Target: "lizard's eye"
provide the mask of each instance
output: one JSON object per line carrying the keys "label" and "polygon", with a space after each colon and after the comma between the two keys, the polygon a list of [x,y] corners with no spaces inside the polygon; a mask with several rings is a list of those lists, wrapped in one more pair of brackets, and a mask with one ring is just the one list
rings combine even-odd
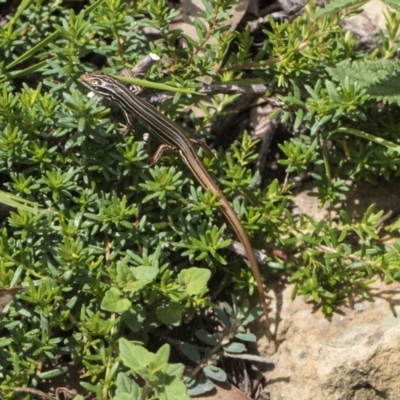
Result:
{"label": "lizard's eye", "polygon": [[97,87],[101,87],[101,80],[96,78],[95,78],[93,79],[92,80],[92,84]]}

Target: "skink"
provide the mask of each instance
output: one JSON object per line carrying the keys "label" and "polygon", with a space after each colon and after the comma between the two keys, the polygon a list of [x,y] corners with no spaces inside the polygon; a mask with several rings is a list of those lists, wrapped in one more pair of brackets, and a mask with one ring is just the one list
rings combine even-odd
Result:
{"label": "skink", "polygon": [[271,335],[269,328],[270,324],[267,304],[262,281],[259,269],[250,240],[239,219],[229,202],[207,171],[198,156],[192,143],[179,125],[165,116],[150,104],[138,96],[130,89],[118,80],[101,72],[95,72],[80,76],[82,83],[95,93],[100,95],[116,103],[124,114],[127,124],[126,129],[130,128],[134,119],[138,119],[159,141],[161,145],[157,150],[153,158],[154,163],[158,161],[164,151],[177,151],[187,166],[204,189],[208,189],[216,196],[221,210],[235,231],[245,250],[253,274],[256,280],[260,302],[263,308],[268,330],[266,334],[270,339]]}

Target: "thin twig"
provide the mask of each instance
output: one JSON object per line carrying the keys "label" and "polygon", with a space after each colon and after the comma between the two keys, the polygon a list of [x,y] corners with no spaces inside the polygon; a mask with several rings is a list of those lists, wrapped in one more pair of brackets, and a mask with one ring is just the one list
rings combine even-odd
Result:
{"label": "thin twig", "polygon": [[159,56],[153,53],[150,53],[147,55],[141,60],[131,69],[125,69],[122,71],[122,75],[127,76],[132,78],[136,78],[144,76],[145,74],[151,67],[153,65],[160,60]]}
{"label": "thin twig", "polygon": [[223,354],[226,357],[240,359],[254,362],[258,362],[266,364],[272,364],[276,365],[278,362],[278,360],[271,358],[267,358],[255,355],[249,354],[237,354],[229,353],[224,351]]}

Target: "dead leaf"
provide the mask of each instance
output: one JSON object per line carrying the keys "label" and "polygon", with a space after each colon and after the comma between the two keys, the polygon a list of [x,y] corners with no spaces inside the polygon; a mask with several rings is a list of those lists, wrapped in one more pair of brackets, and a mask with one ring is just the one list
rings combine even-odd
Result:
{"label": "dead leaf", "polygon": [[0,314],[1,314],[4,308],[13,298],[22,288],[22,286],[16,286],[14,287],[8,288],[2,287],[4,288],[0,288]]}

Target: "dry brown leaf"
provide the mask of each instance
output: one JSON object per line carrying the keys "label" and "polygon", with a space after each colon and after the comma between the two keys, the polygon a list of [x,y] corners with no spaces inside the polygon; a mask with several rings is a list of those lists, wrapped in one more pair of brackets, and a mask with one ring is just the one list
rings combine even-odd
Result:
{"label": "dry brown leaf", "polygon": [[4,308],[13,298],[22,288],[21,286],[16,286],[14,287],[8,288],[2,287],[4,288],[0,288],[0,314],[1,314]]}

